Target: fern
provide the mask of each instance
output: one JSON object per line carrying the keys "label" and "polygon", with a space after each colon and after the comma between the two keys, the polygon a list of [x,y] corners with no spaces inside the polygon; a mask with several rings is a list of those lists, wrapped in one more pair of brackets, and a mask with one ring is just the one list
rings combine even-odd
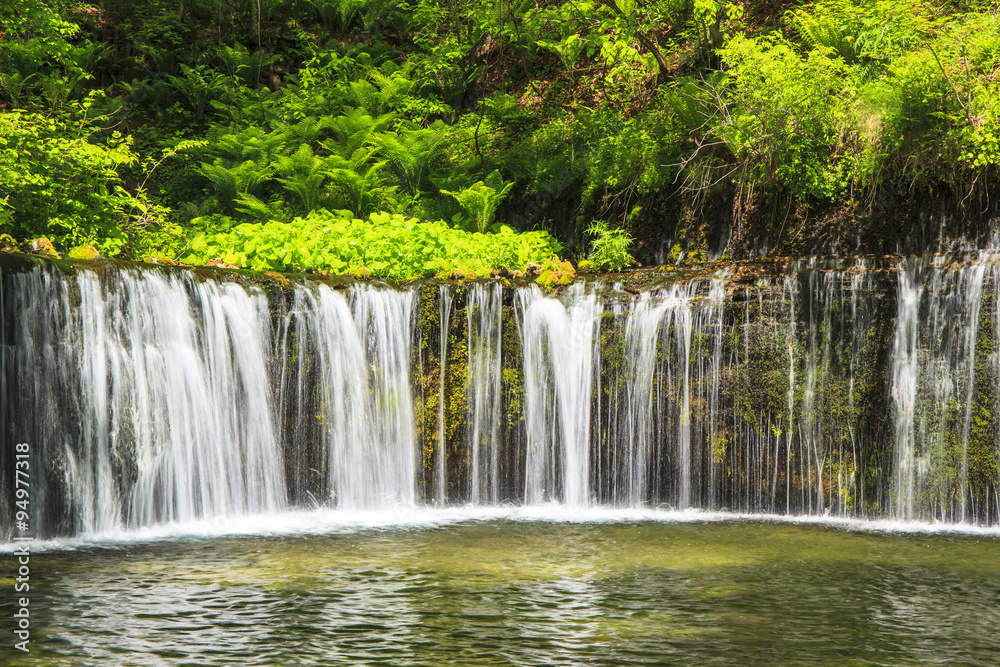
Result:
{"label": "fern", "polygon": [[307,144],[303,144],[292,156],[278,156],[276,164],[276,171],[283,177],[278,179],[285,189],[293,194],[299,199],[303,212],[308,213],[317,208],[323,193],[323,185],[327,177],[327,164],[324,159],[314,155],[311,147]]}
{"label": "fern", "polygon": [[416,83],[408,78],[405,74],[398,70],[386,74],[374,69],[370,74],[368,80],[357,80],[349,83],[349,90],[354,106],[362,108],[370,115],[377,116],[399,107],[407,98],[417,93],[418,87]]}
{"label": "fern", "polygon": [[332,153],[345,158],[350,158],[367,143],[374,134],[383,131],[394,118],[393,114],[384,114],[376,118],[369,115],[361,108],[355,108],[348,111],[343,115],[331,120],[329,126],[337,137],[321,144]]}
{"label": "fern", "polygon": [[211,181],[216,191],[219,200],[225,207],[232,210],[234,202],[239,194],[253,194],[259,186],[269,180],[272,172],[268,165],[260,161],[246,160],[236,165],[227,165],[225,160],[217,158],[213,163],[201,163],[197,169],[198,173],[202,174]]}
{"label": "fern", "polygon": [[367,4],[366,0],[307,0],[316,12],[320,21],[329,27],[334,27],[343,32],[347,32],[361,12],[365,9]]}
{"label": "fern", "polygon": [[182,64],[180,67],[182,76],[168,76],[166,81],[185,97],[197,117],[202,116],[209,106],[212,100],[226,97],[229,87],[229,83],[223,75],[210,73],[205,67],[200,65],[194,68]]}
{"label": "fern", "polygon": [[358,215],[362,215],[379,210],[392,210],[397,207],[394,196],[396,187],[384,187],[382,172],[387,164],[384,160],[368,166],[367,161],[371,151],[359,150],[354,159],[338,161],[337,157],[330,160],[334,166],[328,173],[332,182],[332,188],[336,194],[337,206],[349,209]]}
{"label": "fern", "polygon": [[264,223],[275,220],[284,221],[289,218],[284,209],[284,202],[280,201],[275,201],[266,203],[257,197],[253,195],[245,193],[239,193],[236,198],[236,203],[235,210],[256,222]]}
{"label": "fern", "polygon": [[242,44],[237,43],[233,46],[222,46],[216,53],[226,66],[232,77],[239,79],[248,84],[257,85],[259,73],[267,68],[278,60],[278,54],[269,54],[262,50],[257,50],[252,53]]}
{"label": "fern", "polygon": [[375,24],[387,17],[397,6],[399,0],[367,0],[364,11],[362,15],[362,21],[363,29],[367,32],[371,31]]}
{"label": "fern", "polygon": [[372,141],[396,173],[404,190],[414,195],[424,187],[427,182],[431,167],[445,149],[443,124],[439,121],[429,129],[405,130],[393,134],[387,133],[373,136]]}
{"label": "fern", "polygon": [[269,133],[258,127],[253,126],[235,133],[224,130],[213,132],[209,137],[211,154],[234,163],[247,160],[260,161],[269,164],[275,156],[283,151],[285,144],[285,138],[279,133]]}
{"label": "fern", "polygon": [[19,72],[15,72],[8,74],[0,71],[0,87],[11,101],[14,107],[20,106],[21,102],[21,95],[28,81],[35,75],[33,74],[23,77]]}
{"label": "fern", "polygon": [[441,190],[445,195],[453,196],[472,219],[477,232],[484,233],[489,229],[497,208],[511,188],[513,183],[506,183],[502,180],[498,171],[493,171],[485,181],[480,181],[459,192]]}
{"label": "fern", "polygon": [[275,130],[288,146],[299,146],[303,144],[311,144],[330,126],[333,119],[328,116],[319,117],[313,116],[308,116],[297,123],[291,124],[280,122],[275,123]]}
{"label": "fern", "polygon": [[802,42],[810,50],[821,47],[825,47],[833,50],[848,64],[854,64],[857,56],[854,36],[846,34],[836,18],[829,16],[811,14],[802,9],[788,11],[786,15],[788,21],[791,26],[798,34]]}

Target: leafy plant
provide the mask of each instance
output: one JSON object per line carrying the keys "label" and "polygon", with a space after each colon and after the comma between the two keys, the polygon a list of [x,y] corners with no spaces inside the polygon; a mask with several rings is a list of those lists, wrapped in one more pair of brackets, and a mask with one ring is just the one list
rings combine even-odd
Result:
{"label": "leafy plant", "polygon": [[338,28],[341,32],[346,32],[352,25],[369,3],[369,0],[306,0],[313,7],[320,19],[325,25]]}
{"label": "leafy plant", "polygon": [[221,158],[217,158],[213,163],[201,163],[197,171],[210,180],[214,187],[219,201],[225,209],[232,210],[236,198],[242,194],[253,194],[261,185],[269,180],[272,172],[268,164],[262,160],[246,160],[240,163],[232,165]]}
{"label": "leafy plant", "polygon": [[412,130],[403,129],[396,133],[379,134],[372,137],[372,141],[397,175],[404,190],[414,195],[427,185],[431,167],[445,149],[444,140],[444,124],[439,122],[429,128]]}
{"label": "leafy plant", "polygon": [[591,249],[588,259],[596,265],[614,272],[620,271],[634,264],[634,260],[630,253],[630,248],[634,240],[632,236],[624,229],[611,227],[604,221],[594,220],[586,230],[591,239],[590,245]]}
{"label": "leafy plant", "polygon": [[486,181],[479,181],[461,191],[457,192],[442,190],[444,194],[454,197],[471,218],[476,231],[483,233],[487,231],[492,223],[495,211],[514,183],[504,183],[498,171],[494,171],[487,177]]}
{"label": "leafy plant", "polygon": [[327,140],[322,143],[323,147],[331,152],[344,158],[351,158],[360,149],[368,143],[373,135],[386,129],[393,119],[393,113],[386,114],[376,117],[367,114],[363,107],[348,109],[345,114],[329,120],[329,125],[337,137],[333,140]]}
{"label": "leafy plant", "polygon": [[334,206],[345,208],[361,215],[378,210],[385,211],[394,211],[399,207],[396,198],[396,186],[386,186],[381,175],[387,161],[369,162],[374,150],[369,148],[358,148],[349,159],[334,155],[328,159],[329,168],[328,172],[331,182],[331,195],[335,202]]}
{"label": "leafy plant", "polygon": [[[455,229],[440,221],[424,222],[386,213],[373,214],[366,220],[349,217],[342,211],[315,210],[307,216],[286,223],[273,221],[261,225],[241,224],[221,233],[204,232],[195,236],[184,261],[205,264],[210,258],[221,257],[225,262],[257,270],[293,271],[308,268],[361,275],[370,275],[402,280],[460,271],[468,275],[487,275],[491,269],[508,268],[522,269],[532,262],[544,267],[557,266],[558,243],[545,232],[516,233],[502,226],[496,234],[474,234]],[[227,226],[224,221],[213,219],[206,227]]]}
{"label": "leafy plant", "polygon": [[139,163],[129,139],[114,132],[103,144],[93,143],[92,128],[86,120],[90,105],[82,104],[48,116],[17,111],[0,113],[0,199],[5,205],[6,230],[20,239],[46,235],[63,249],[91,243],[105,256],[125,255],[146,243],[145,238],[166,228],[161,209],[152,206],[143,192],[133,193],[128,190],[120,172]]}
{"label": "leafy plant", "polygon": [[290,192],[298,198],[303,212],[307,214],[317,207],[322,196],[323,184],[327,177],[327,161],[315,155],[308,144],[302,144],[292,156],[278,156],[276,164],[276,172],[282,176],[278,180]]}
{"label": "leafy plant", "polygon": [[836,195],[842,185],[836,166],[830,162],[836,135],[840,100],[828,93],[841,86],[845,72],[843,61],[832,57],[829,49],[817,48],[803,61],[786,41],[775,38],[748,39],[740,37],[729,41],[720,54],[729,66],[722,83],[722,94],[730,101],[713,132],[724,141],[738,162],[743,187],[751,189],[761,185],[784,186],[797,196],[829,199]]}

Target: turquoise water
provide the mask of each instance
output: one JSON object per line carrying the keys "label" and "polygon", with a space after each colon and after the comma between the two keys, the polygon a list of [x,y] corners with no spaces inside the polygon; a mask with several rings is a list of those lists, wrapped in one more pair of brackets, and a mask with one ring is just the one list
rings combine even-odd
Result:
{"label": "turquoise water", "polygon": [[[330,534],[259,537],[177,537],[155,541],[82,546],[32,554],[32,641],[29,655],[13,650],[5,639],[2,662],[11,665],[447,665],[854,665],[1000,665],[1000,539],[994,534],[903,534],[756,520],[586,523],[492,520],[407,528],[353,529]],[[10,619],[14,608],[4,595],[4,617]],[[10,578],[0,582],[6,590],[14,589]]]}

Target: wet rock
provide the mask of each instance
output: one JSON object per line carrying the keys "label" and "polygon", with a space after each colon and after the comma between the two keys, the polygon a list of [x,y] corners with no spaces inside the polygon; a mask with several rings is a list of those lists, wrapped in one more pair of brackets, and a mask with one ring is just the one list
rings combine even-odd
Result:
{"label": "wet rock", "polygon": [[286,276],[274,271],[264,271],[261,275],[274,281],[280,285],[283,289],[288,290],[292,288],[292,284]]}

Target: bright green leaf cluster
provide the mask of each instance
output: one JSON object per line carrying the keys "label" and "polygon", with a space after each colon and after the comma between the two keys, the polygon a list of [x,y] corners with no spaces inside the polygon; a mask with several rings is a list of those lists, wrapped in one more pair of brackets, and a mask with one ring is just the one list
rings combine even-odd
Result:
{"label": "bright green leaf cluster", "polygon": [[[160,208],[151,205],[141,191],[134,195],[125,188],[120,171],[135,164],[138,159],[132,148],[130,139],[115,132],[100,138],[86,119],[88,104],[83,104],[64,112],[47,115],[18,111],[0,113],[0,223],[17,237],[23,239],[39,236],[49,236],[59,247],[67,249],[80,244],[93,244],[104,256],[117,256],[127,248],[135,251],[145,245],[153,235],[177,236],[178,229],[162,220]],[[157,239],[169,246],[169,238]]]}
{"label": "bright green leaf cluster", "polygon": [[545,266],[552,264],[561,247],[547,232],[516,233],[508,227],[495,225],[493,234],[472,233],[450,227],[442,221],[423,222],[397,214],[377,213],[364,220],[355,218],[347,211],[316,210],[289,223],[274,221],[259,225],[244,223],[220,233],[200,233],[194,239],[184,261],[201,265],[217,257],[227,263],[255,270],[296,271],[311,269],[339,274],[369,275],[399,280],[406,280],[461,271],[465,277],[488,275],[492,269],[522,269],[530,262]]}
{"label": "bright green leaf cluster", "polygon": [[589,259],[594,265],[616,272],[633,265],[635,261],[630,252],[630,248],[634,239],[626,230],[619,228],[612,228],[605,221],[594,220],[586,231],[592,238]]}

